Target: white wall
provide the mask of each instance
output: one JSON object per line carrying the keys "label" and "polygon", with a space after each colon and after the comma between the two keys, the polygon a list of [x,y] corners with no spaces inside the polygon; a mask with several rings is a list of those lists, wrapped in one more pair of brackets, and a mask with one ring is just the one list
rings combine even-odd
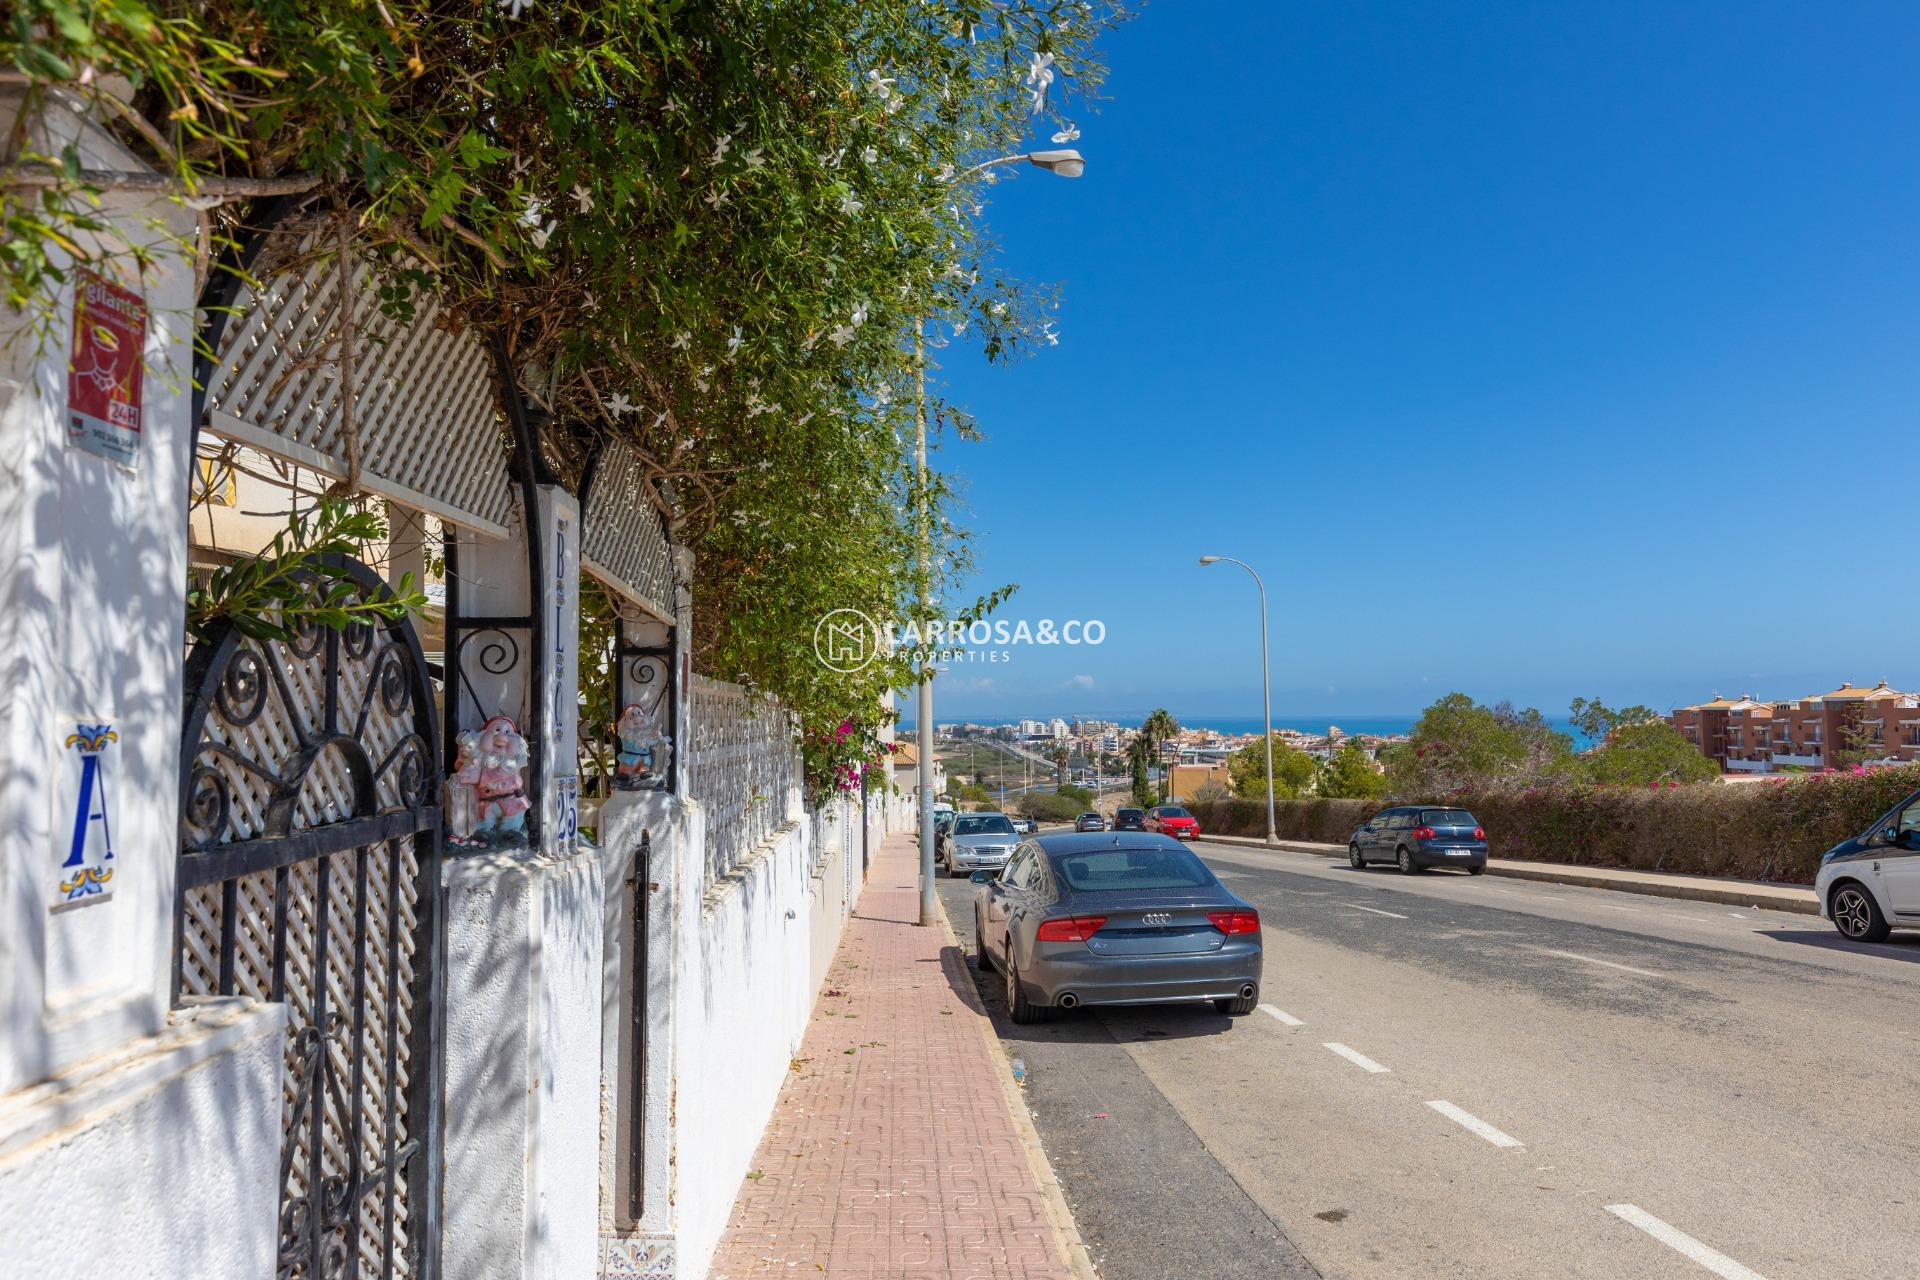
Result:
{"label": "white wall", "polygon": [[[0,1234],[0,1276],[258,1277],[272,1273],[276,1247],[284,1010],[229,1000],[198,1011],[170,1010],[171,945],[177,863],[192,336],[196,291],[191,254],[194,216],[166,199],[107,192],[101,211],[152,259],[135,272],[121,243],[99,246],[120,255],[117,283],[139,294],[147,312],[137,454],[127,466],[69,446],[66,429],[74,283],[59,296],[51,331],[35,335],[18,312],[0,310]],[[100,754],[112,848],[110,891],[67,905],[58,885],[73,831],[80,768],[66,741],[80,722],[108,725],[115,736]],[[107,134],[61,109],[55,90],[44,126],[27,129],[31,149],[55,155],[71,140],[84,166],[125,171],[143,167]],[[0,137],[12,137],[20,87],[0,90]]]}
{"label": "white wall", "polygon": [[282,1007],[229,998],[177,1016],[167,1031],[0,1103],[0,1277],[11,1280],[106,1276],[136,1280],[214,1277],[256,1280],[274,1273],[279,1192],[279,1113],[261,1100],[278,1101],[284,1021]]}
{"label": "white wall", "polygon": [[506,850],[449,859],[445,867],[447,940],[443,1272],[446,1276],[515,1276],[543,1280],[584,1280],[596,1267],[599,1157],[599,982],[601,970],[601,875],[597,851],[585,846],[571,855]]}

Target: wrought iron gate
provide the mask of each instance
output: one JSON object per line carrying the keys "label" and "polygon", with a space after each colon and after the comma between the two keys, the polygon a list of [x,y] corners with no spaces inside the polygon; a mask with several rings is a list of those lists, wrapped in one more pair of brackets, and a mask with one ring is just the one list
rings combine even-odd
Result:
{"label": "wrought iron gate", "polygon": [[[370,1276],[433,1277],[438,1213],[438,1036],[441,969],[437,911],[442,840],[433,697],[413,627],[397,621],[301,630],[292,641],[250,639],[235,629],[197,645],[188,657],[183,761],[180,872],[174,962],[175,999],[236,993],[287,1004],[289,1018],[280,1160],[279,1277],[309,1280]],[[335,561],[351,573],[365,599],[387,590],[365,565]]]}

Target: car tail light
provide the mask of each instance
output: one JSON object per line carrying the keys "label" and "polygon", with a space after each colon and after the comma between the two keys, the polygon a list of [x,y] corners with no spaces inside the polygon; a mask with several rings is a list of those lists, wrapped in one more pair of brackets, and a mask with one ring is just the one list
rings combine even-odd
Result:
{"label": "car tail light", "polygon": [[1221,932],[1228,935],[1258,933],[1260,928],[1259,917],[1257,911],[1247,910],[1209,911],[1206,918]]}
{"label": "car tail light", "polygon": [[1429,840],[1435,838],[1436,834],[1433,828],[1424,825],[1414,829],[1412,833],[1413,838],[1420,840]]}
{"label": "car tail light", "polygon": [[1484,841],[1486,837],[1483,828],[1476,827],[1473,832],[1473,838],[1478,841]]}
{"label": "car tail light", "polygon": [[1049,942],[1087,941],[1105,924],[1107,916],[1081,916],[1043,921],[1036,930],[1036,941]]}

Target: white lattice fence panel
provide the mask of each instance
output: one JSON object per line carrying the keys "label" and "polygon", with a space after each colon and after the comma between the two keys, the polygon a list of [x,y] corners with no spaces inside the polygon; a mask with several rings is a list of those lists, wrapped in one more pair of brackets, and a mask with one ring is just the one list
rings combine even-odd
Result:
{"label": "white lattice fence panel", "polygon": [[690,691],[693,749],[689,761],[691,793],[707,811],[707,860],[709,880],[723,876],[786,819],[789,795],[798,783],[792,718],[772,699],[756,696],[733,684],[694,676]]}
{"label": "white lattice fence panel", "polygon": [[665,522],[645,491],[643,464],[637,451],[623,441],[605,443],[595,461],[583,511],[582,558],[584,565],[603,581],[624,592],[662,621],[672,623],[674,597],[672,560]]}
{"label": "white lattice fence panel", "polygon": [[[450,324],[431,293],[416,291],[413,318],[402,324],[379,309],[379,280],[370,265],[359,261],[353,273],[355,425],[366,488],[495,536],[505,533],[510,509],[503,436],[487,353],[477,337]],[[332,258],[311,258],[312,241],[301,243],[292,268],[268,276],[256,290],[243,287],[220,337],[206,397],[207,426],[220,434],[335,475],[345,475],[340,360],[344,313],[341,274]]]}

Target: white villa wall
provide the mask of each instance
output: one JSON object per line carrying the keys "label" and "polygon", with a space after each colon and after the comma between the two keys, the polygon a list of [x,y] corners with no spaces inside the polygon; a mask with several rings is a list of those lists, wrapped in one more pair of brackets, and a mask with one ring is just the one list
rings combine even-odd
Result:
{"label": "white villa wall", "polygon": [[[162,232],[191,238],[194,214],[165,198],[108,191],[101,212],[152,255],[144,271],[119,281],[142,295],[147,310],[138,456],[130,468],[69,446],[65,427],[74,285],[63,290],[43,344],[20,312],[0,312],[0,1225],[0,1276],[258,1277],[272,1273],[276,1248],[283,1011],[237,1000],[198,1010],[170,1010],[170,957],[178,849],[191,360],[196,286],[191,258],[169,246]],[[100,754],[113,849],[111,892],[57,911],[59,870],[74,825],[79,757],[65,743],[79,722],[110,725],[116,737]],[[55,156],[71,141],[83,166],[130,172],[144,167],[109,135],[68,112],[52,91],[43,127],[13,130],[23,86],[0,87],[0,134]]]}
{"label": "white villa wall", "polygon": [[586,845],[570,856],[515,849],[455,858],[446,862],[447,944],[443,1273],[449,1277],[477,1276],[580,1280],[595,1273],[597,1240],[601,935],[601,877],[598,853]]}

